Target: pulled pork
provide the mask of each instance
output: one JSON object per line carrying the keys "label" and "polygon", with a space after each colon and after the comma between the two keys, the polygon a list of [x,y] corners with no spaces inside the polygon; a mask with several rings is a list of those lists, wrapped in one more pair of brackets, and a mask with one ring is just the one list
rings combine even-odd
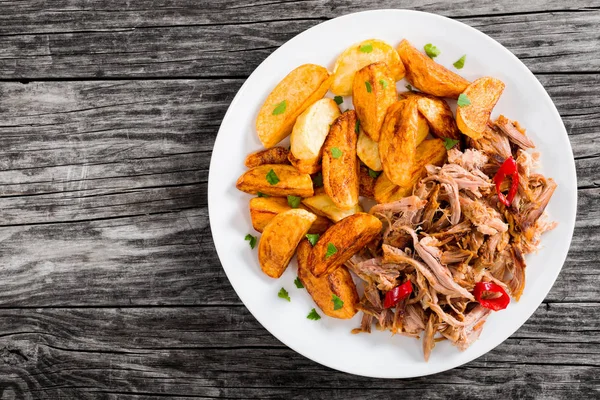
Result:
{"label": "pulled pork", "polygon": [[[425,176],[416,184],[412,195],[389,204],[379,204],[371,208],[370,213],[378,217],[384,225],[381,236],[346,263],[348,269],[364,281],[364,294],[357,308],[364,313],[360,328],[353,329],[353,333],[370,332],[374,323],[379,330],[389,330],[394,333],[423,339],[424,358],[428,359],[437,341],[448,340],[463,351],[477,339],[491,310],[478,303],[472,293],[478,282],[491,282],[500,286],[516,300],[522,295],[525,284],[525,254],[538,250],[541,234],[555,227],[554,223],[546,221],[545,210],[557,186],[554,181],[534,172],[537,167],[539,154],[527,152],[535,146],[517,122],[500,116],[496,122],[490,122],[482,138],[469,141],[466,150],[452,149],[448,151],[448,162],[441,167],[428,164]],[[509,208],[498,200],[493,177],[502,163],[511,156],[517,161],[519,178],[518,191]],[[384,308],[385,293],[410,280],[413,291],[392,308]],[[500,189],[506,191],[510,182],[505,182]]]}

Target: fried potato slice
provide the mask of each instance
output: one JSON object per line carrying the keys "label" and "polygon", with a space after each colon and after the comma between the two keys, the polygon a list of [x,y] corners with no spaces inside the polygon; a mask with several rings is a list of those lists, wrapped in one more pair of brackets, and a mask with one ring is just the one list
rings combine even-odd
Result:
{"label": "fried potato slice", "polygon": [[379,145],[364,132],[361,125],[359,129],[359,133],[357,141],[357,155],[362,162],[370,168],[375,171],[380,171],[383,169],[379,153]]}
{"label": "fried potato slice", "polygon": [[356,155],[357,133],[357,121],[355,111],[349,110],[336,119],[331,128],[323,147],[322,165],[324,189],[327,194],[339,209],[351,209],[358,203],[359,191],[358,168],[358,160]]}
{"label": "fried potato slice", "polygon": [[440,97],[458,98],[459,94],[463,92],[469,84],[469,81],[447,69],[416,49],[405,38],[398,47],[397,51],[406,69],[406,78],[412,86],[426,93]]}
{"label": "fried potato slice", "polygon": [[252,168],[239,177],[236,183],[236,188],[244,192],[252,194],[262,193],[273,196],[285,196],[290,195],[302,197],[309,197],[314,194],[312,181],[309,174],[303,174],[299,172],[291,165],[275,164],[265,164]]}
{"label": "fried potato slice", "polygon": [[356,213],[341,220],[328,229],[320,238],[309,255],[308,260],[308,266],[313,275],[319,277],[333,270],[345,262],[379,234],[382,228],[382,224],[379,219],[371,215],[364,213]]}
{"label": "fried potato slice", "polygon": [[258,151],[250,154],[246,157],[245,164],[246,167],[251,168],[261,165],[266,164],[289,164],[288,156],[289,152],[286,148],[282,147],[274,147],[272,148]]}
{"label": "fried potato slice", "polygon": [[[319,308],[327,315],[334,318],[347,319],[352,318],[357,312],[356,306],[359,301],[358,295],[355,284],[348,270],[343,266],[330,273],[318,278],[314,276],[308,267],[307,262],[312,247],[308,241],[304,238],[297,247],[298,277]],[[342,309],[334,310],[333,295],[339,297],[343,303]]]}
{"label": "fried potato slice", "polygon": [[352,89],[355,73],[362,68],[370,64],[377,62],[384,62],[388,67],[395,82],[403,78],[405,74],[405,69],[395,49],[390,45],[383,41],[375,39],[369,39],[362,42],[354,44],[345,50],[337,59],[334,67],[333,82],[331,85],[331,90],[335,95],[347,96],[352,94]]}
{"label": "fried potato slice", "polygon": [[[253,227],[257,232],[262,232],[266,226],[276,215],[289,210],[293,208],[288,203],[287,198],[277,197],[263,198],[265,197],[257,197],[250,200],[249,205],[250,214]],[[320,234],[324,232],[332,225],[330,220],[324,216],[318,215],[316,219],[311,226],[308,233],[316,233]],[[307,210],[306,206],[300,205],[299,208]]]}
{"label": "fried potato slice", "polygon": [[316,214],[327,218],[335,222],[337,222],[350,215],[363,211],[363,210],[359,203],[349,209],[344,210],[337,207],[335,204],[327,194],[322,192],[321,193],[317,192],[314,196],[303,199],[302,202],[309,210]]}
{"label": "fried potato slice", "polygon": [[415,161],[410,170],[410,180],[409,185],[401,186],[394,184],[383,172],[377,179],[374,189],[374,197],[377,203],[387,203],[395,201],[412,194],[414,186],[426,173],[425,166],[429,164],[440,166],[444,164],[447,158],[447,152],[444,143],[441,139],[430,139],[424,141],[416,148]]}
{"label": "fried potato slice", "polygon": [[456,121],[459,129],[463,133],[474,139],[481,138],[486,128],[491,112],[498,101],[505,87],[504,82],[492,77],[483,77],[476,80],[472,83],[464,90],[464,94],[470,101],[470,105],[460,106],[457,107]]}
{"label": "fried potato slice", "polygon": [[341,114],[338,106],[334,100],[329,98],[323,98],[310,105],[297,119],[294,125],[290,139],[291,147],[291,152],[295,158],[302,160],[313,161],[319,159],[320,157],[323,144],[329,132],[330,127],[333,123]]}
{"label": "fried potato slice", "polygon": [[379,140],[381,126],[389,106],[396,102],[397,96],[395,81],[387,65],[383,62],[378,62],[366,66],[356,72],[353,83],[353,103],[355,111],[360,122],[361,127],[368,136],[376,142],[380,141]]}
{"label": "fried potato slice", "polygon": [[322,169],[320,157],[313,160],[304,160],[298,159],[290,152],[288,156],[289,161],[300,173],[307,174],[313,174],[318,172]]}
{"label": "fried potato slice", "polygon": [[387,112],[382,129],[379,144],[379,149],[383,170],[391,181],[400,186],[407,186],[410,182],[410,171],[415,159],[415,151],[418,142],[417,137],[419,121],[419,115],[415,99],[411,98],[394,103]]}
{"label": "fried potato slice", "polygon": [[405,92],[399,97],[404,98],[414,97],[417,98],[417,106],[420,113],[427,121],[432,134],[439,138],[448,138],[456,140],[460,140],[460,132],[456,124],[452,111],[446,101],[440,98],[423,93]]}
{"label": "fried potato slice", "polygon": [[259,139],[267,149],[274,146],[290,134],[297,117],[309,106],[317,100],[323,97],[328,90],[333,79],[324,67],[313,64],[304,64],[291,71],[270,93],[259,111],[256,122],[256,128]]}
{"label": "fried potato slice", "polygon": [[266,275],[275,278],[279,278],[283,273],[287,267],[299,243],[307,233],[310,227],[317,217],[308,211],[301,209],[292,209],[276,215],[265,227],[258,244],[258,257],[261,268]]}
{"label": "fried potato slice", "polygon": [[376,181],[376,177],[371,175],[369,172],[369,168],[361,164],[359,172],[359,195],[365,197],[373,199],[374,197],[374,190]]}

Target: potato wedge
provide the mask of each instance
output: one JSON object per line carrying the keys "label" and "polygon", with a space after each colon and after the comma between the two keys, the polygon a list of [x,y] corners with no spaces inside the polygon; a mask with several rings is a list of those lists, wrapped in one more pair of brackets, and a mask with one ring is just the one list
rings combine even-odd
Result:
{"label": "potato wedge", "polygon": [[410,84],[423,92],[440,97],[458,98],[459,94],[463,92],[469,84],[469,81],[447,69],[416,49],[405,38],[398,47],[397,51],[406,69],[406,78]]}
{"label": "potato wedge", "polygon": [[369,39],[351,46],[344,51],[337,59],[334,67],[333,82],[331,85],[331,90],[335,95],[347,96],[352,94],[352,88],[355,73],[362,68],[370,64],[377,62],[382,62],[386,63],[396,82],[405,76],[405,68],[394,48],[381,40]]}
{"label": "potato wedge", "polygon": [[325,191],[339,209],[351,209],[358,203],[359,191],[358,168],[358,160],[356,155],[357,133],[357,121],[355,111],[349,110],[336,119],[331,128],[323,147],[322,165],[323,181]]}
{"label": "potato wedge", "polygon": [[288,156],[289,152],[286,148],[282,147],[274,147],[272,148],[258,151],[250,154],[246,157],[245,164],[246,167],[251,168],[261,165],[266,164],[289,164]]}
{"label": "potato wedge", "polygon": [[412,194],[414,186],[426,173],[425,165],[431,164],[439,166],[443,165],[447,157],[447,152],[444,143],[441,139],[430,139],[424,141],[416,148],[415,161],[410,171],[410,184],[403,186],[399,186],[395,184],[383,173],[377,178],[374,189],[374,198],[379,203],[387,203],[395,201]]}
{"label": "potato wedge", "polygon": [[292,195],[302,197],[309,197],[314,194],[312,181],[310,175],[299,173],[292,165],[272,164],[266,164],[252,168],[237,179],[236,188],[244,192],[252,194],[262,193],[273,196],[283,196]]}
{"label": "potato wedge", "polygon": [[[289,210],[292,209],[288,203],[287,198],[277,197],[263,198],[265,197],[257,197],[250,200],[249,205],[250,214],[253,227],[257,232],[262,232],[266,226],[276,215]],[[316,219],[311,226],[308,233],[323,233],[332,225],[329,219],[324,216],[318,215]],[[308,210],[302,203],[299,208]]]}
{"label": "potato wedge", "polygon": [[353,103],[355,111],[360,122],[361,127],[368,136],[376,142],[380,141],[379,140],[381,126],[389,106],[396,102],[397,96],[395,81],[389,69],[385,63],[381,62],[377,62],[366,66],[356,72],[353,83]]}
{"label": "potato wedge", "polygon": [[338,106],[334,100],[329,98],[323,98],[310,105],[297,119],[294,125],[290,139],[291,147],[291,152],[295,159],[315,164],[319,164],[323,144],[333,123],[341,114]]}
{"label": "potato wedge", "polygon": [[[351,275],[345,267],[338,268],[331,273],[318,278],[312,274],[307,265],[308,256],[313,248],[308,241],[304,238],[297,247],[298,277],[319,308],[327,315],[334,318],[347,319],[351,318],[357,313],[356,305],[359,301],[357,290]],[[339,297],[343,302],[342,309],[334,310],[333,295]]]}
{"label": "potato wedge", "polygon": [[371,175],[369,172],[369,168],[361,164],[359,172],[359,195],[365,197],[373,199],[374,197],[374,189],[376,181],[376,177]]}
{"label": "potato wedge", "polygon": [[307,174],[313,174],[318,172],[322,169],[320,157],[313,160],[302,160],[298,159],[290,152],[288,156],[289,161],[300,173]]}
{"label": "potato wedge", "polygon": [[456,140],[460,140],[460,132],[456,124],[452,111],[446,101],[440,98],[423,93],[405,92],[400,96],[404,98],[415,97],[417,100],[417,106],[420,113],[427,121],[432,134],[439,138],[450,138]]}
{"label": "potato wedge", "polygon": [[380,157],[384,171],[390,180],[396,184],[402,186],[408,186],[410,182],[410,172],[415,159],[415,151],[417,144],[419,117],[416,100],[411,98],[397,102],[391,106],[387,114],[382,127],[379,145]]}
{"label": "potato wedge", "polygon": [[278,278],[283,274],[299,243],[307,233],[311,225],[316,219],[315,215],[305,210],[299,209],[292,209],[276,215],[267,225],[264,229],[258,244],[258,257],[261,268],[269,277]]}
{"label": "potato wedge", "polygon": [[457,125],[461,132],[474,139],[481,138],[489,120],[492,111],[499,99],[505,87],[504,83],[496,78],[488,77],[483,77],[476,80],[465,89],[464,93],[470,101],[470,105],[458,106],[456,118]]}
{"label": "potato wedge", "polygon": [[302,204],[306,206],[311,211],[316,214],[327,218],[335,222],[337,222],[350,215],[364,211],[358,202],[354,207],[344,210],[337,207],[330,197],[325,193],[316,193],[314,196],[303,199]]}
{"label": "potato wedge", "polygon": [[333,79],[324,67],[313,64],[304,64],[291,71],[270,93],[259,111],[256,122],[256,128],[259,139],[267,149],[274,146],[290,134],[297,117],[309,106],[317,100],[323,97],[328,90]]}
{"label": "potato wedge", "polygon": [[371,215],[364,213],[356,213],[341,220],[327,230],[320,238],[309,255],[308,260],[308,266],[313,275],[319,277],[333,270],[345,262],[379,234],[382,228],[382,224],[379,219]]}
{"label": "potato wedge", "polygon": [[375,171],[380,171],[383,169],[379,153],[379,145],[364,132],[360,126],[357,142],[357,155],[362,162],[370,168]]}

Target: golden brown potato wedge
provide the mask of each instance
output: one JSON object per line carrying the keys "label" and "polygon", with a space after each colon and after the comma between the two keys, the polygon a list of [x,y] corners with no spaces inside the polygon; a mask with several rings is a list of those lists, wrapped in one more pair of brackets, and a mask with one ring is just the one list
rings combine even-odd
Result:
{"label": "golden brown potato wedge", "polygon": [[[293,165],[310,166],[320,166],[320,161],[323,144],[329,132],[330,127],[333,123],[341,114],[338,106],[334,100],[329,98],[323,98],[310,105],[297,119],[294,125],[290,139],[292,156],[291,158]],[[304,173],[308,168],[300,170]],[[315,172],[319,169],[311,168]]]}
{"label": "golden brown potato wedge", "polygon": [[397,96],[395,81],[389,69],[385,63],[381,62],[377,62],[366,66],[359,70],[355,75],[353,83],[353,103],[355,111],[360,122],[361,127],[368,136],[376,142],[380,141],[379,140],[381,126],[389,106],[396,102]]}
{"label": "golden brown potato wedge", "polygon": [[373,140],[363,131],[362,127],[360,127],[357,142],[357,155],[361,161],[374,171],[380,171],[383,169],[379,153],[379,147],[378,143]]}
{"label": "golden brown potato wedge", "polygon": [[[319,308],[327,315],[334,318],[347,319],[351,318],[357,313],[356,305],[359,301],[357,290],[351,275],[345,267],[338,268],[331,273],[318,278],[314,276],[308,267],[307,263],[312,247],[308,241],[304,238],[297,247],[298,277]],[[342,307],[336,310],[334,308],[333,296],[336,295],[343,303]]]}
{"label": "golden brown potato wedge", "polygon": [[286,148],[282,147],[274,147],[272,148],[258,151],[250,154],[246,157],[245,164],[246,167],[251,168],[261,165],[266,164],[289,164],[288,156],[289,152]]}
{"label": "golden brown potato wedge", "polygon": [[345,262],[380,233],[382,226],[381,221],[377,218],[365,213],[356,213],[341,220],[328,229],[320,238],[309,255],[308,262],[308,266],[313,275],[318,277],[332,271]]}
{"label": "golden brown potato wedge", "polygon": [[377,62],[382,62],[386,63],[394,79],[394,83],[404,77],[405,73],[405,68],[394,48],[381,40],[369,39],[351,46],[344,51],[337,59],[334,67],[333,82],[331,85],[331,90],[335,95],[347,96],[352,94],[352,88],[355,73],[362,68],[370,64]]}
{"label": "golden brown potato wedge", "polygon": [[402,186],[395,185],[383,172],[377,179],[374,189],[374,198],[379,203],[387,203],[395,201],[412,194],[414,186],[426,173],[425,166],[429,164],[440,166],[446,161],[447,153],[444,143],[441,139],[432,139],[424,141],[416,148],[415,161],[410,171],[410,181],[408,185]]}
{"label": "golden brown potato wedge", "polygon": [[447,69],[416,49],[404,38],[398,47],[398,53],[406,69],[406,78],[410,84],[423,92],[440,97],[458,98],[459,94],[462,93],[469,84],[469,81],[454,73]]}
{"label": "golden brown potato wedge", "polygon": [[356,155],[357,133],[357,121],[355,111],[349,110],[336,119],[331,128],[323,147],[322,165],[323,181],[325,191],[339,209],[351,209],[358,203],[359,191],[358,168],[358,160]]}
{"label": "golden brown potato wedge", "polygon": [[419,119],[419,115],[415,99],[411,98],[397,102],[392,105],[389,109],[383,124],[379,143],[379,149],[383,170],[391,181],[400,186],[407,186],[410,182],[410,172],[415,159],[415,151],[418,142],[417,138],[418,134]]}
{"label": "golden brown potato wedge", "polygon": [[[257,232],[263,232],[265,227],[276,215],[289,210],[293,208],[288,203],[287,198],[277,197],[271,197],[267,198],[261,197],[257,197],[250,200],[249,205],[250,214],[253,227]],[[321,234],[327,230],[331,224],[330,220],[324,216],[318,215],[316,219],[311,226],[308,233],[317,233]],[[300,205],[300,209],[308,209],[304,206]]]}
{"label": "golden brown potato wedge", "polygon": [[470,102],[470,105],[458,106],[457,109],[456,122],[461,132],[474,139],[481,138],[486,128],[491,112],[499,99],[505,87],[504,83],[496,78],[488,77],[483,77],[476,80],[464,90],[464,94]]}
{"label": "golden brown potato wedge", "polygon": [[374,198],[374,190],[376,181],[376,177],[371,175],[369,172],[369,168],[361,164],[359,172],[359,195],[365,197],[370,198]]}
{"label": "golden brown potato wedge", "polygon": [[309,106],[317,100],[323,97],[328,90],[333,79],[324,67],[313,64],[306,64],[298,67],[289,73],[270,93],[259,111],[256,122],[256,129],[260,140],[265,147],[269,148],[274,146],[290,134],[297,117]]}
{"label": "golden brown potato wedge", "polygon": [[292,165],[272,164],[266,164],[252,168],[238,178],[236,185],[237,189],[250,194],[256,194],[259,192],[272,196],[285,196],[290,195],[302,197],[309,197],[313,195],[313,187],[310,175],[300,173]]}
{"label": "golden brown potato wedge", "polygon": [[309,210],[316,214],[327,218],[335,222],[339,221],[344,218],[355,213],[364,211],[358,202],[354,207],[344,210],[337,207],[335,204],[327,194],[323,192],[317,192],[314,196],[303,199],[302,202]]}
{"label": "golden brown potato wedge", "polygon": [[290,260],[295,252],[297,245],[307,233],[311,225],[316,219],[315,215],[305,210],[299,209],[292,209],[277,215],[267,224],[259,241],[258,248],[258,257],[261,268],[268,276],[275,278],[279,278],[288,266]]}
{"label": "golden brown potato wedge", "polygon": [[301,173],[306,174],[313,174],[318,172],[322,169],[320,157],[313,160],[305,160],[297,159],[290,151],[288,158],[289,162]]}
{"label": "golden brown potato wedge", "polygon": [[417,106],[420,113],[427,121],[432,134],[439,138],[450,138],[456,140],[460,140],[460,132],[456,124],[452,111],[446,101],[440,98],[423,93],[405,92],[401,95],[402,98],[417,97]]}

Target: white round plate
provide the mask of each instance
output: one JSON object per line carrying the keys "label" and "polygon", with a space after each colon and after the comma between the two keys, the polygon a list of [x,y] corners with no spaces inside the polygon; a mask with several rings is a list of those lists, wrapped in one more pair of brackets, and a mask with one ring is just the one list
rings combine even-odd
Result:
{"label": "white round plate", "polygon": [[[322,23],[298,35],[271,54],[250,76],[234,98],[224,118],[215,142],[209,173],[208,196],[210,222],[215,246],[224,269],[233,287],[245,305],[261,324],[283,343],[302,355],[331,368],[358,375],[386,378],[406,378],[436,373],[462,365],[484,354],[500,344],[518,329],[539,306],[551,288],[561,269],[569,248],[575,221],[576,207],[576,173],[571,147],[562,121],[548,94],[530,71],[509,51],[488,36],[462,23],[433,14],[403,10],[377,10],[351,14]],[[418,49],[431,42],[442,51],[435,61],[453,70],[452,63],[466,53],[466,63],[460,74],[470,80],[487,75],[501,79],[507,86],[494,111],[493,118],[501,113],[523,125],[541,153],[542,173],[557,180],[558,187],[547,209],[551,219],[559,223],[556,229],[544,235],[540,252],[527,257],[527,284],[520,301],[513,301],[508,308],[490,316],[478,341],[463,353],[446,341],[439,343],[433,351],[429,363],[423,360],[421,341],[375,330],[372,334],[351,335],[350,330],[360,325],[359,314],[351,320],[338,320],[324,316],[320,321],[307,320],[306,316],[315,305],[305,289],[297,289],[293,282],[296,277],[295,260],[280,279],[271,279],[261,272],[257,259],[257,249],[252,250],[244,239],[247,233],[258,235],[252,228],[248,208],[250,196],[235,189],[236,180],[246,170],[243,164],[246,155],[261,148],[255,129],[255,117],[264,100],[277,83],[294,68],[305,63],[316,63],[332,69],[337,56],[350,45],[371,38],[382,39],[395,46],[405,37]],[[277,297],[278,291],[283,287],[289,292],[291,303]],[[405,81],[398,82],[398,90],[404,90]],[[347,99],[341,108],[349,108]]]}

